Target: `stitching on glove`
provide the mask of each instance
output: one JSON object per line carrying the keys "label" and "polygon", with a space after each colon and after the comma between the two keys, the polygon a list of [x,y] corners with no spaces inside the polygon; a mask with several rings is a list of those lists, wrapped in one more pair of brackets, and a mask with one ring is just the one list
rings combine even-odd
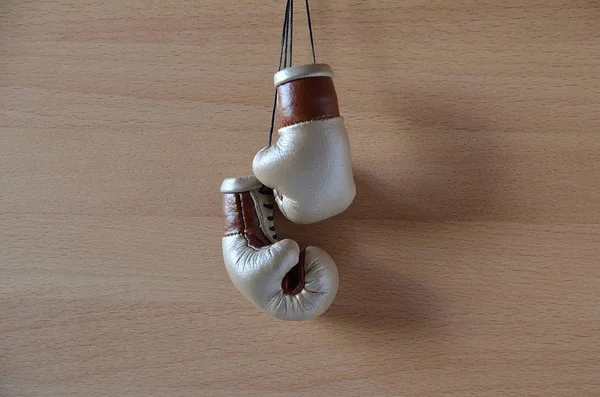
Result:
{"label": "stitching on glove", "polygon": [[296,123],[288,124],[282,126],[279,128],[283,128],[291,126],[300,125],[306,123],[310,123],[308,122],[323,120],[332,119],[341,116],[334,114],[332,115],[327,115],[316,118],[309,120],[304,121]]}
{"label": "stitching on glove", "polygon": [[251,245],[251,243],[248,237],[249,234],[246,228],[246,221],[244,215],[244,211],[243,200],[240,194],[240,211],[242,215],[242,219],[243,233],[241,233],[244,237],[247,242],[247,246],[255,251],[260,251],[260,248],[257,248]]}
{"label": "stitching on glove", "polygon": [[238,235],[242,235],[243,233],[238,232],[234,232],[232,233],[224,234],[224,237],[226,237]]}
{"label": "stitching on glove", "polygon": [[242,196],[240,194],[239,198],[239,202],[241,215],[242,221],[242,227],[243,233],[241,233],[244,237],[247,242],[247,246],[252,248],[249,240],[246,233],[247,233],[246,226],[246,221],[244,215],[244,209]]}

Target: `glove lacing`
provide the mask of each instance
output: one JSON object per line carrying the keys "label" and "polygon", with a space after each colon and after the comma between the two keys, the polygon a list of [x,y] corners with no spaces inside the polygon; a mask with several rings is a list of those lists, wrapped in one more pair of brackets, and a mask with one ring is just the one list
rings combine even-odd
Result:
{"label": "glove lacing", "polygon": [[272,239],[276,241],[278,239],[277,235],[275,231],[274,218],[274,199],[273,190],[263,184],[258,190],[261,195],[265,196],[265,202],[261,205],[269,212],[266,212],[267,218],[267,224],[268,230],[274,233],[271,235]]}

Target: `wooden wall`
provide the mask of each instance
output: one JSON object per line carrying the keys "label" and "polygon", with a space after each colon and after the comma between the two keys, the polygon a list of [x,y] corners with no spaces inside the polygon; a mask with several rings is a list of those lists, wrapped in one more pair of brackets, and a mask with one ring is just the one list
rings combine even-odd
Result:
{"label": "wooden wall", "polygon": [[[0,396],[375,396],[600,396],[600,6],[597,1],[319,0],[311,1],[318,60],[333,65],[341,106],[351,137],[358,194],[354,205],[341,216],[311,226],[297,226],[277,217],[279,234],[326,249],[336,260],[340,274],[340,293],[328,313],[315,322],[285,323],[260,315],[233,287],[222,264],[219,184],[224,177],[249,174],[252,155],[266,143],[284,1],[3,0],[0,11]],[[310,60],[301,2],[297,2],[295,62]]]}

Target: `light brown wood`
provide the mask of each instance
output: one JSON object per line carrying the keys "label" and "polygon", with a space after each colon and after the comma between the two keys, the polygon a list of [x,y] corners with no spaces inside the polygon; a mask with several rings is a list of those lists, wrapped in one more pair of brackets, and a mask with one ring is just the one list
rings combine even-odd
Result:
{"label": "light brown wood", "polygon": [[[233,287],[222,264],[219,184],[224,177],[248,174],[253,154],[266,143],[284,1],[4,0],[0,6],[0,396],[30,396],[599,396],[600,388],[600,5],[594,1],[547,0],[543,2],[452,0],[371,1],[313,0],[312,5],[318,59],[333,66],[341,108],[351,135],[358,194],[354,204],[345,214],[317,225],[295,226],[278,217],[279,234],[325,248],[337,261],[341,278],[340,292],[330,311],[316,322],[280,323],[258,313]],[[301,2],[297,2],[295,62],[310,60]]]}

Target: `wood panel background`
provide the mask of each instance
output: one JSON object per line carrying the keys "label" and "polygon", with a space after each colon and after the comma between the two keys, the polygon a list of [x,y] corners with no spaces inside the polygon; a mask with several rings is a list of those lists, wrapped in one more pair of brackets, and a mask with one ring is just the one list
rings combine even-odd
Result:
{"label": "wood panel background", "polygon": [[[340,293],[328,313],[313,323],[281,323],[258,313],[231,285],[222,263],[219,183],[224,177],[248,174],[253,154],[266,143],[284,1],[2,0],[0,10],[0,396],[599,396],[600,384],[600,4],[595,0],[496,1],[486,0],[312,0],[318,59],[333,65],[342,110],[350,131],[358,193],[355,204],[343,215],[316,225],[298,227],[278,217],[279,234],[324,248],[336,259],[341,277]],[[301,2],[297,2],[295,62],[310,60]]]}

